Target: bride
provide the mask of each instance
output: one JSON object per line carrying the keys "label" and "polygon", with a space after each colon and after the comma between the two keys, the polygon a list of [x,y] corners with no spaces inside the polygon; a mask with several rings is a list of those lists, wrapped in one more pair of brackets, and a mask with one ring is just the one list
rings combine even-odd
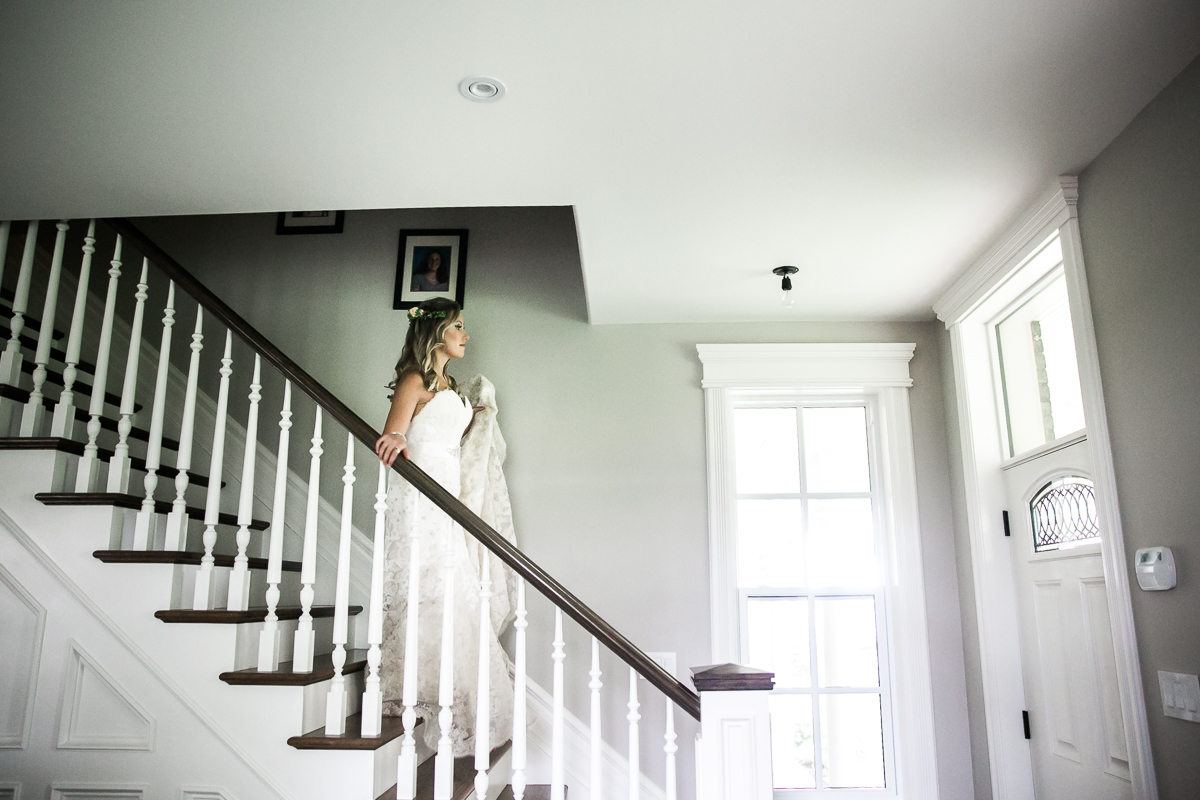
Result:
{"label": "bride", "polygon": [[[478,671],[480,587],[482,562],[489,558],[491,576],[489,649],[490,739],[493,748],[511,737],[513,693],[508,659],[497,637],[510,618],[514,588],[502,563],[396,473],[390,473],[387,497],[383,637],[381,671],[384,715],[401,716],[405,653],[411,544],[415,538],[419,554],[416,694],[415,714],[424,721],[423,739],[435,751],[441,734],[438,722],[443,604],[447,557],[453,565],[453,702],[449,738],[456,758],[474,752]],[[448,361],[464,357],[467,339],[461,311],[455,302],[438,298],[409,310],[409,327],[396,371],[391,408],[375,452],[389,467],[402,453],[511,541],[515,540],[503,471],[504,442],[495,423],[496,408],[493,386],[480,376],[466,390],[475,403],[474,409],[445,370]]]}

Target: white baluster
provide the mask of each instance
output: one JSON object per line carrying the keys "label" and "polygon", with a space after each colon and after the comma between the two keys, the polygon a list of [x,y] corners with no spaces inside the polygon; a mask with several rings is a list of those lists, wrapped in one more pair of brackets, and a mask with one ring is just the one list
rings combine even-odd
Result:
{"label": "white baluster", "polygon": [[248,415],[240,490],[236,540],[238,550],[229,583],[227,605],[230,610],[244,610],[248,609],[251,584],[247,551],[251,535],[249,526],[252,522],[254,480],[257,446],[258,411],[261,398],[261,358],[256,352],[249,396],[250,404]]}
{"label": "white baluster", "polygon": [[130,334],[125,374],[122,391],[118,429],[119,440],[109,466],[108,493],[127,493],[130,475],[130,462],[128,438],[132,427],[144,315],[144,307],[147,296],[148,259],[144,258],[141,275],[137,286],[135,311]]}
{"label": "white baluster", "polygon": [[[27,308],[29,291],[36,248],[36,242],[40,221],[33,220],[28,223],[25,245],[18,274],[18,281],[15,291],[10,322],[11,334],[4,352],[0,357],[0,382],[15,387],[20,383],[23,355],[20,349],[20,338],[25,326],[24,319]],[[5,417],[0,423],[0,434],[7,436],[10,417]],[[11,409],[11,402],[6,400],[6,405]]]}
{"label": "white baluster", "polygon": [[402,698],[403,711],[402,716],[404,731],[398,765],[397,800],[411,800],[415,799],[417,766],[414,733],[417,720],[416,713],[418,669],[418,634],[420,591],[420,551],[418,534],[421,497],[414,487],[410,494],[412,499],[411,522],[409,529],[409,574],[406,613],[406,630]]}
{"label": "white baluster", "polygon": [[115,307],[122,264],[121,260],[122,238],[118,235],[111,264],[101,331],[89,408],[89,421],[87,425],[88,441],[77,471],[76,492],[93,492],[98,488],[100,474],[97,439],[101,429],[101,418],[105,401]]}
{"label": "white baluster", "polygon": [[438,719],[440,734],[435,761],[434,800],[451,800],[453,793],[453,755],[450,734],[453,718],[454,685],[453,680],[453,625],[454,617],[455,541],[461,534],[453,522],[446,517],[444,528],[446,538],[442,561],[443,573],[443,614],[441,634],[441,656],[439,682],[439,709]]}
{"label": "white baluster", "polygon": [[514,652],[514,708],[511,764],[512,768],[511,784],[515,800],[522,800],[527,784],[525,770],[527,766],[527,724],[526,643],[527,615],[525,597],[525,583],[524,578],[517,576],[517,601],[514,624],[515,633]]}
{"label": "white baluster", "polygon": [[311,457],[302,556],[300,601],[302,609],[294,639],[293,658],[293,672],[307,673],[312,672],[315,642],[311,609],[315,595],[314,586],[316,575],[316,553],[320,482],[320,461],[322,454],[322,409],[317,406],[311,447],[309,451]]}
{"label": "white baluster", "polygon": [[213,577],[215,559],[213,553],[217,538],[216,527],[220,513],[221,479],[223,472],[223,455],[229,392],[229,378],[232,372],[232,333],[227,330],[224,352],[221,362],[219,391],[214,423],[214,431],[209,472],[209,480],[204,519],[205,528],[202,539],[204,550],[200,568],[196,576],[193,609],[198,610],[208,610],[213,608],[215,587]]}
{"label": "white baluster", "polygon": [[361,720],[361,733],[363,737],[376,737],[381,734],[382,716],[382,699],[379,672],[381,661],[383,610],[383,575],[385,548],[387,497],[386,481],[388,468],[380,462],[377,490],[373,507],[376,513],[374,535],[367,642],[368,646],[368,673],[362,703]]}
{"label": "white baluster", "polygon": [[45,416],[43,387],[47,376],[47,365],[49,361],[54,329],[62,264],[65,248],[65,236],[69,226],[65,220],[60,220],[56,225],[57,231],[40,326],[35,357],[35,369],[33,373],[33,387],[22,417],[20,436],[33,437],[41,433]]}
{"label": "white baluster", "polygon": [[565,657],[561,609],[555,608],[555,631],[552,658],[554,663],[553,668],[552,688],[553,697],[551,751],[551,787],[550,792],[551,800],[565,800],[564,747],[564,693],[563,664]]}
{"label": "white baluster", "polygon": [[603,686],[601,679],[602,674],[600,666],[600,649],[598,639],[591,637],[591,669],[589,673],[591,679],[588,685],[590,690],[590,773],[589,796],[597,798],[602,798],[602,727],[601,690]]}
{"label": "white baluster", "polygon": [[676,741],[677,737],[674,725],[674,703],[667,697],[666,702],[666,721],[664,739],[664,748],[666,768],[665,787],[665,794],[666,800],[676,800],[677,796],[676,755],[678,748]]}
{"label": "white baluster", "polygon": [[[75,432],[76,412],[73,389],[78,373],[77,367],[80,356],[92,257],[95,251],[95,219],[90,221],[82,249],[83,255],[65,357],[65,366],[63,374],[64,387],[53,413],[51,432],[51,437],[72,438]],[[0,252],[0,260],[4,256]]]}
{"label": "white baluster", "polygon": [[640,706],[637,695],[637,686],[638,674],[631,666],[630,671],[628,712],[627,719],[629,723],[628,743],[629,785],[629,800],[638,800],[640,789],[639,741],[638,724],[640,717],[638,710]]}
{"label": "white baluster", "polygon": [[[197,306],[195,327],[190,346],[191,353],[186,388],[178,451],[176,461],[177,474],[175,480],[176,495],[167,518],[164,551],[178,551],[186,548],[189,519],[186,512],[186,500],[185,495],[189,485],[194,433],[194,422],[198,383],[199,361],[203,345],[203,307]],[[219,475],[214,480],[221,480]]]}
{"label": "white baluster", "polygon": [[[4,220],[0,222],[0,286],[3,286],[3,278],[7,256],[8,244],[11,231],[11,221]],[[8,432],[7,425],[0,427],[0,436],[7,436]],[[4,357],[0,352],[0,360]]]}
{"label": "white baluster", "polygon": [[490,571],[490,553],[482,549],[482,565],[479,598],[480,605],[477,692],[475,767],[476,771],[475,790],[477,800],[487,800],[487,791],[489,782],[488,773],[490,766],[490,652],[491,630],[490,607],[491,582]]}
{"label": "white baluster", "polygon": [[346,666],[346,645],[349,617],[348,608],[350,601],[350,527],[354,513],[354,434],[349,432],[346,436],[346,466],[342,471],[342,527],[337,545],[337,582],[334,589],[334,680],[325,699],[325,735],[339,736],[346,732],[346,675],[342,675],[342,668]]}
{"label": "white baluster", "polygon": [[175,286],[173,281],[169,283],[168,297],[163,320],[163,331],[161,339],[146,460],[146,474],[144,480],[145,497],[136,518],[133,550],[152,549],[157,526],[154,495],[158,482],[158,470],[161,464],[161,455],[171,340],[175,314],[174,303]]}
{"label": "white baluster", "polygon": [[266,593],[267,613],[264,628],[260,633],[258,671],[277,671],[279,662],[280,634],[276,610],[280,596],[279,586],[282,576],[282,552],[283,548],[291,418],[291,380],[285,382],[285,391],[279,426],[280,430],[277,460],[277,469],[271,522],[267,577],[268,588]]}
{"label": "white baluster", "polygon": [[347,702],[343,670],[346,658],[348,618],[349,580],[353,501],[353,486],[355,482],[354,449],[355,440],[352,434],[348,434],[346,462],[342,479],[344,484],[335,590],[334,625],[332,640],[334,647],[332,658],[334,674],[327,698],[325,731],[327,735],[339,735],[344,734]]}

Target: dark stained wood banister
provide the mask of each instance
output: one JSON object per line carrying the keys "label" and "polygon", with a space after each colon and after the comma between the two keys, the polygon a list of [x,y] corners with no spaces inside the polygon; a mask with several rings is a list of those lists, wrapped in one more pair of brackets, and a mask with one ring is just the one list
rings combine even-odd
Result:
{"label": "dark stained wood banister", "polygon": [[[515,546],[509,542],[416,465],[406,459],[397,459],[392,468],[401,475],[537,590],[691,716],[700,720],[700,696],[665,670]],[[380,434],[266,338],[128,220],[122,217],[102,220],[152,261],[183,290],[310,397],[359,441],[372,450]]]}

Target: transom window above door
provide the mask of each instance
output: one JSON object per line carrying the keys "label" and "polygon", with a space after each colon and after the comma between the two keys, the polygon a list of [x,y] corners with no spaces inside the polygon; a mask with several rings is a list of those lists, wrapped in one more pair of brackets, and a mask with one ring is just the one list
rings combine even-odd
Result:
{"label": "transom window above door", "polygon": [[993,324],[999,390],[1003,403],[1007,456],[1011,457],[1033,450],[1084,428],[1085,424],[1074,337],[1062,261],[1061,239],[1054,235],[1029,260],[1027,267],[1046,270],[1046,276],[1003,312]]}
{"label": "transom window above door", "polygon": [[805,401],[740,404],[733,410],[737,514],[737,572],[743,662],[776,672],[776,688],[770,699],[775,796],[845,795],[851,789],[874,796],[893,794],[891,715],[883,588],[880,580],[877,487],[873,466],[872,405],[863,401]]}

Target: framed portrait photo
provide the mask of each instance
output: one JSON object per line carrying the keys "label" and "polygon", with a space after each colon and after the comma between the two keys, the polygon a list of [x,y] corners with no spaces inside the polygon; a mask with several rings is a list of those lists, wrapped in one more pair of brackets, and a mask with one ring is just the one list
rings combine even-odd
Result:
{"label": "framed portrait photo", "polygon": [[303,211],[281,212],[278,215],[276,231],[277,235],[333,233],[340,234],[343,230],[345,211],[324,210],[326,211]]}
{"label": "framed portrait photo", "polygon": [[408,309],[434,298],[444,298],[456,301],[460,307],[464,307],[465,279],[468,233],[466,229],[447,230],[400,230],[400,237],[393,309]]}

